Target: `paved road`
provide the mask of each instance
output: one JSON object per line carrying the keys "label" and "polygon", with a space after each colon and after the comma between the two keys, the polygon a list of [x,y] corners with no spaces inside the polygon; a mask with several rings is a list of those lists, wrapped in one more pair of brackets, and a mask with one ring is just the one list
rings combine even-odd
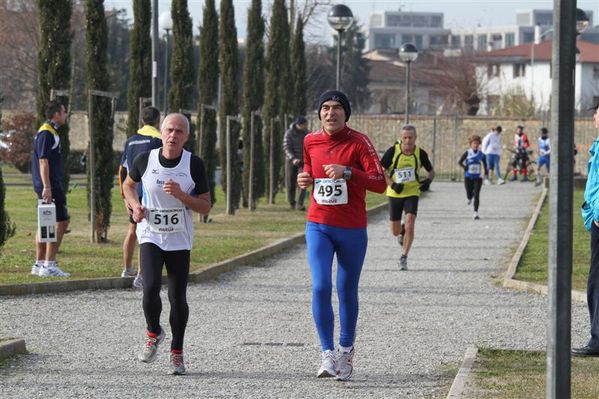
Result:
{"label": "paved road", "polygon": [[[404,398],[443,397],[468,345],[544,350],[547,301],[542,296],[511,291],[498,287],[491,277],[506,265],[521,236],[540,190],[529,184],[517,183],[483,188],[480,221],[471,220],[472,212],[466,205],[461,183],[434,183],[433,192],[421,201],[415,243],[409,261],[409,272],[397,270],[398,246],[388,232],[386,213],[373,218],[369,227],[370,244],[361,285],[361,310],[355,356],[355,377],[349,383],[315,379],[319,361],[319,349],[311,315],[309,275],[303,246],[251,267],[243,267],[209,282],[189,286],[191,314],[186,340],[187,377],[168,376],[168,340],[155,363],[147,365],[134,360],[143,342],[144,325],[140,292],[118,290],[2,298],[0,304],[0,336],[25,337],[30,354],[8,361],[0,370],[0,398],[50,397],[55,398],[233,398]],[[585,306],[575,304],[573,318],[575,345],[585,341],[587,321]],[[167,318],[163,315],[164,326],[168,329]],[[166,311],[169,304],[163,295]]]}

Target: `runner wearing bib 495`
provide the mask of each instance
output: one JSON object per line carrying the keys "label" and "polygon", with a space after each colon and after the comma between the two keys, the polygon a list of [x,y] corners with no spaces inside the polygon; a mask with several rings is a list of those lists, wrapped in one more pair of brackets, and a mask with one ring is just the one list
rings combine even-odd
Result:
{"label": "runner wearing bib 495", "polygon": [[480,147],[481,139],[479,135],[474,135],[469,138],[470,148],[462,155],[458,162],[460,166],[464,169],[464,181],[467,198],[467,204],[470,205],[474,199],[474,212],[473,219],[478,220],[479,218],[478,211],[480,200],[480,193],[483,182],[483,178],[488,175],[486,156],[479,148]]}
{"label": "runner wearing bib 495", "polygon": [[[143,308],[147,325],[146,342],[139,357],[142,362],[151,362],[155,360],[159,345],[165,337],[165,333],[160,324],[160,316],[162,308],[160,293],[163,267],[166,266],[168,282],[168,296],[171,307],[169,318],[172,332],[171,353],[171,373],[177,375],[186,373],[183,358],[183,341],[189,313],[186,294],[190,262],[190,253],[193,241],[194,231],[192,211],[207,215],[211,207],[209,188],[203,161],[182,148],[189,136],[189,121],[183,114],[169,114],[162,123],[161,133],[163,147],[140,154],[135,160],[123,185],[123,190],[127,204],[132,211],[132,218],[137,224],[137,235],[140,245],[140,263],[144,282],[143,289]],[[143,183],[142,198],[140,203],[136,187],[139,182]]]}
{"label": "runner wearing bib 495", "polygon": [[[322,349],[322,362],[317,377],[335,377],[339,380],[348,380],[353,372],[354,343],[358,316],[358,284],[367,246],[365,198],[366,190],[382,193],[386,186],[382,169],[375,150],[367,136],[346,126],[351,110],[349,101],[343,92],[329,91],[321,95],[319,101],[319,115],[323,128],[307,135],[304,141],[304,168],[297,178],[298,186],[303,189],[313,186],[306,227],[307,252],[312,278],[312,310]],[[338,350],[335,354],[334,329],[334,314],[332,304],[332,264],[335,254],[338,262],[336,285],[339,301],[340,334]]]}

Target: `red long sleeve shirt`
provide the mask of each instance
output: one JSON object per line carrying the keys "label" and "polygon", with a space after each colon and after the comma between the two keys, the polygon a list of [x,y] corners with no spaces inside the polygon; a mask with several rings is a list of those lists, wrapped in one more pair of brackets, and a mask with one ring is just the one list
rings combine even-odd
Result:
{"label": "red long sleeve shirt", "polygon": [[330,135],[322,129],[307,135],[304,142],[304,172],[308,173],[315,179],[329,177],[325,174],[323,165],[334,164],[352,167],[352,178],[347,182],[348,190],[348,203],[341,205],[325,205],[319,204],[315,201],[313,191],[311,195],[311,202],[308,213],[307,221],[345,228],[362,228],[367,226],[367,220],[365,202],[366,190],[383,193],[387,187],[382,166],[374,147],[366,135],[347,127]]}

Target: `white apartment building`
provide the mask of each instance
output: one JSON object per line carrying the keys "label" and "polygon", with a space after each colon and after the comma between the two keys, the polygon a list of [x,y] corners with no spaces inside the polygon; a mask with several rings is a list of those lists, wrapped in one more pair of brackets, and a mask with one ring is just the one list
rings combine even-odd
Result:
{"label": "white apartment building", "polygon": [[[532,101],[536,109],[542,111],[549,111],[552,84],[551,77],[551,63],[552,41],[548,40],[537,44],[529,43],[485,53],[478,58],[476,69],[476,74],[482,91],[480,109],[480,114],[491,114],[494,105],[504,96],[508,95],[525,96],[527,100]],[[591,43],[580,40],[576,44],[580,52],[580,56],[575,68],[575,107],[577,111],[584,111],[599,100],[599,44]]]}
{"label": "white apartment building", "polygon": [[367,50],[387,48],[400,48],[403,43],[414,43],[418,49],[442,49],[447,47],[449,34],[449,30],[444,28],[444,13],[422,12],[387,11],[381,14],[371,14],[368,32],[368,37]]}

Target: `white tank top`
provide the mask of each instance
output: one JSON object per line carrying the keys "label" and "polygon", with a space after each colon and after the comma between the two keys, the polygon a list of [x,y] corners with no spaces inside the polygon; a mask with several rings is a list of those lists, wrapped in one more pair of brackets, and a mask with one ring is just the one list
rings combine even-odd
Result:
{"label": "white tank top", "polygon": [[178,165],[172,168],[163,167],[159,161],[159,149],[155,149],[150,152],[147,167],[141,179],[143,189],[142,194],[142,204],[146,210],[145,218],[137,225],[136,232],[140,244],[151,243],[166,251],[191,250],[194,232],[192,212],[179,200],[163,191],[163,184],[170,179],[176,181],[180,186],[183,192],[191,194],[195,185],[190,173],[190,166],[191,152],[184,150]]}

